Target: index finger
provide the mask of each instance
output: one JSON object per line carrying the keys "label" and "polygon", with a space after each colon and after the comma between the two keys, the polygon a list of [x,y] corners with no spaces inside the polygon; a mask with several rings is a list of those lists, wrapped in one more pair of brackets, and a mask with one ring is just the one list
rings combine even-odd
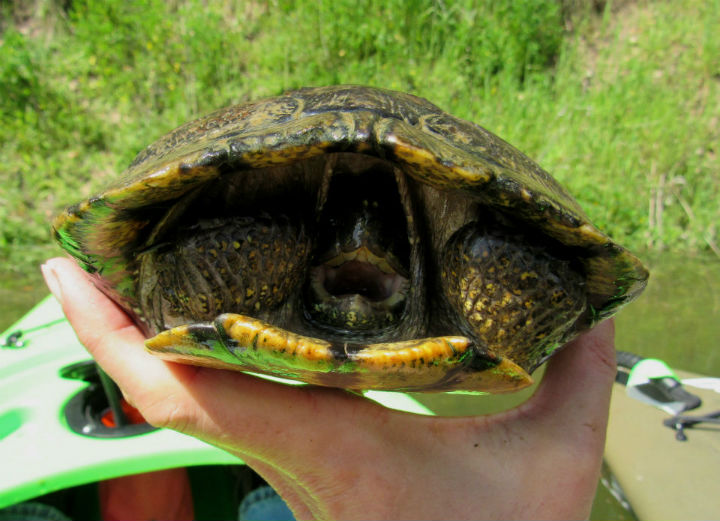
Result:
{"label": "index finger", "polygon": [[[142,373],[144,382],[157,382],[167,378],[167,368],[142,350],[135,348],[144,342],[144,336],[129,317],[110,299],[94,287],[83,270],[72,259],[56,258],[47,261],[41,268],[43,275],[50,290],[60,303],[67,318],[81,342],[100,365],[120,386],[127,390],[132,390],[137,375]],[[139,366],[142,370],[136,371]]]}

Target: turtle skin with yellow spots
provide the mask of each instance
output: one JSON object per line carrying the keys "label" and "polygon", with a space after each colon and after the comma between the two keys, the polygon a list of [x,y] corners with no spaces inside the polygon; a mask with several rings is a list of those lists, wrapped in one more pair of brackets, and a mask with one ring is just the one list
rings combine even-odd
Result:
{"label": "turtle skin with yellow spots", "polygon": [[641,293],[649,275],[639,260],[595,227],[569,193],[532,160],[482,127],[449,115],[427,101],[409,94],[361,86],[333,86],[295,90],[284,95],[223,109],[177,128],[140,153],[118,183],[96,196],[67,208],[53,223],[53,235],[110,297],[129,313],[150,337],[145,345],[154,354],[178,362],[249,371],[342,388],[414,391],[512,391],[530,384],[532,372],[570,339],[613,314]]}

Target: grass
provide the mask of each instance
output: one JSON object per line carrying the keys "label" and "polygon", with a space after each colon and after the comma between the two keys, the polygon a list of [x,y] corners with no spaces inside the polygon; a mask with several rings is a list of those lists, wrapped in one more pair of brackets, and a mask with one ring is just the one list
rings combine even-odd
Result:
{"label": "grass", "polygon": [[596,224],[633,250],[719,253],[720,175],[717,145],[720,141],[720,42],[713,25],[720,17],[720,1],[690,0],[679,11],[673,2],[628,2],[594,11],[550,1],[458,1],[345,0],[242,2],[188,0],[135,2],[39,1],[0,3],[0,270],[9,277],[27,274],[44,258],[57,252],[49,239],[48,222],[63,206],[95,193],[122,170],[144,146],[181,123],[216,108],[308,84],[361,83],[408,91],[424,96],[450,112],[483,125],[535,158],[573,192]]}

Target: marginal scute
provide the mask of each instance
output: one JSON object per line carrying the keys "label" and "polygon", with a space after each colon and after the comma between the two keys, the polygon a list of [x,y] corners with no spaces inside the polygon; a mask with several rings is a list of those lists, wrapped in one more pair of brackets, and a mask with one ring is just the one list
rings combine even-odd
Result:
{"label": "marginal scute", "polygon": [[218,318],[217,324],[221,324],[224,332],[239,347],[244,349],[265,351],[286,358],[295,357],[299,358],[298,366],[319,361],[326,362],[333,360],[330,343],[322,340],[306,337],[289,332],[249,317],[231,314],[226,314]]}
{"label": "marginal scute", "polygon": [[416,364],[430,366],[437,364],[453,363],[460,360],[470,346],[469,338],[463,337],[441,337],[435,338],[414,340],[402,342],[377,344],[366,347],[354,354],[353,359],[363,366],[392,368],[393,367],[412,366]]}
{"label": "marginal scute", "polygon": [[[453,188],[460,184],[471,187],[489,182],[494,178],[493,170],[471,156],[461,157],[465,154],[460,151],[445,151],[442,143],[433,148],[433,140],[426,139],[422,141],[410,142],[407,137],[426,137],[418,132],[418,136],[413,136],[412,128],[407,128],[403,134],[393,136],[387,140],[394,145],[392,153],[404,165],[407,172],[420,181],[440,189]],[[456,152],[455,155],[438,156],[440,151],[445,152]]]}

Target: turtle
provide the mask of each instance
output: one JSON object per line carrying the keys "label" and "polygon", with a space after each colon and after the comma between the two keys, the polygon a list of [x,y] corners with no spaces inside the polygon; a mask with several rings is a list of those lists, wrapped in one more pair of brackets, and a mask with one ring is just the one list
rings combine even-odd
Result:
{"label": "turtle", "polygon": [[97,287],[119,304],[147,334],[146,350],[166,360],[290,379],[316,385],[358,390],[511,392],[532,384],[532,373],[571,339],[610,316],[642,293],[649,273],[638,258],[595,227],[570,193],[529,157],[479,125],[454,117],[420,96],[356,84],[302,88],[277,96],[227,107],[178,127],[140,152],[120,180],[101,193],[65,209],[52,223],[54,237],[92,278]]}

